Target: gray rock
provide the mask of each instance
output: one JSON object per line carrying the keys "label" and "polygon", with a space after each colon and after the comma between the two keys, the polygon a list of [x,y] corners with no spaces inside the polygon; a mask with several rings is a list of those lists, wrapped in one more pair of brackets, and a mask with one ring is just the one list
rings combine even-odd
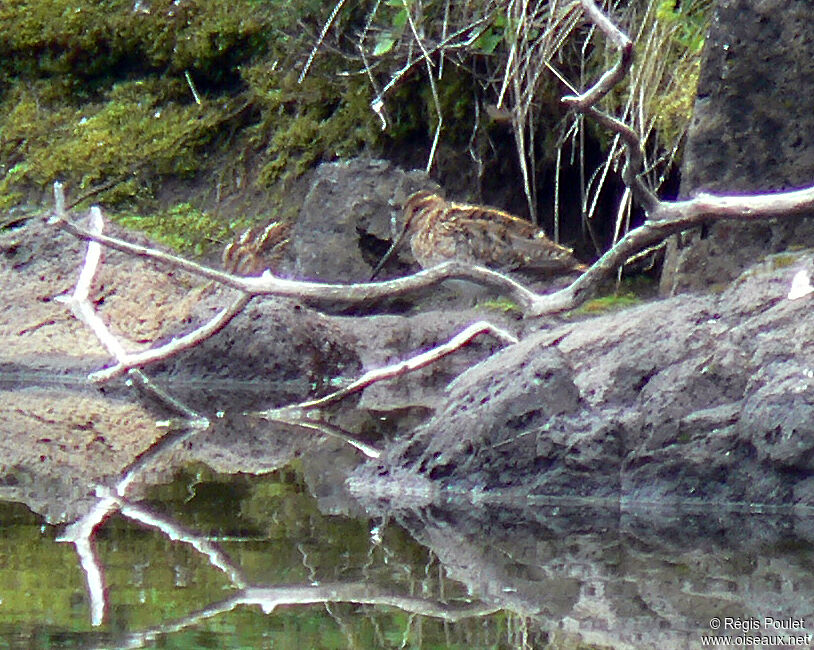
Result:
{"label": "gray rock", "polygon": [[495,494],[522,488],[525,495],[565,498],[616,497],[622,504],[649,503],[669,504],[708,503],[814,507],[809,481],[814,447],[814,350],[810,344],[814,321],[810,299],[787,300],[791,278],[799,268],[808,268],[814,259],[809,253],[789,267],[774,268],[768,263],[745,273],[722,295],[682,295],[594,319],[543,330],[502,351],[457,377],[441,400],[434,416],[403,443],[393,447],[375,471],[386,474],[389,467],[413,471],[455,491],[475,491]]}
{"label": "gray rock", "polygon": [[[814,32],[811,21],[811,4],[806,0],[782,1],[720,0],[715,4],[710,31],[705,44],[699,87],[682,166],[681,196],[688,197],[702,191],[722,193],[756,192],[796,188],[814,184],[814,83]],[[721,221],[670,240],[660,288],[664,294],[700,289],[732,280],[747,266],[764,255],[786,249],[814,245],[814,221],[806,216],[751,224]]]}
{"label": "gray rock", "polygon": [[[385,457],[361,470],[352,482],[354,493],[380,501],[406,487],[421,505],[447,493],[493,494],[506,490],[531,498],[596,499],[625,507],[633,503],[687,504],[725,503],[814,508],[811,484],[814,392],[813,299],[787,300],[791,279],[798,270],[814,268],[812,253],[785,254],[754,265],[720,294],[676,296],[587,320],[519,319],[487,308],[462,308],[459,303],[399,315],[339,316],[325,315],[291,300],[256,300],[216,337],[148,371],[175,395],[224,426],[195,451],[212,462],[231,464],[248,455],[253,467],[275,467],[286,454],[264,453],[265,427],[240,421],[242,411],[267,408],[326,394],[369,370],[398,361],[446,341],[472,322],[486,319],[517,334],[522,342],[506,348],[487,336],[417,373],[376,384],[325,413],[333,424],[354,433],[389,435]],[[37,390],[36,408],[18,409],[14,433],[5,437],[4,457],[10,471],[44,477],[43,487],[56,475],[84,484],[89,471],[113,477],[154,435],[112,414],[98,427],[103,440],[129,440],[127,452],[89,468],[81,451],[44,465],[31,439],[39,434],[28,422],[52,417],[58,401],[70,416],[77,397],[93,398],[93,409],[105,414],[132,400],[119,389],[116,405],[84,384],[44,389],[24,380],[31,368],[63,375],[96,368],[101,353],[91,334],[51,298],[73,287],[84,246],[38,220],[6,236],[20,242],[6,248],[0,262],[9,300],[0,332],[5,342],[1,382],[15,402]],[[191,291],[193,280],[111,252],[100,277],[101,314],[125,332],[143,331],[146,339],[171,337],[206,319],[230,299],[228,292]],[[343,246],[331,253],[341,273],[370,272],[359,252],[360,231],[388,236],[388,218],[341,207],[329,189],[351,201],[410,191],[413,176],[385,165],[359,162],[327,166],[316,173],[310,196],[315,206],[319,195],[345,216]],[[317,242],[334,237],[329,228],[312,237],[311,269],[318,269]],[[66,441],[86,433],[68,417],[62,431]],[[75,449],[51,433],[50,450]],[[149,422],[157,418],[146,409],[135,414]],[[233,418],[226,423],[215,415],[221,409]],[[324,227],[315,215],[312,227]],[[352,225],[354,213],[364,225]]]}
{"label": "gray rock", "polygon": [[[354,159],[353,161],[324,164],[316,169],[300,212],[292,230],[287,262],[282,271],[300,279],[347,283],[365,281],[369,278],[372,269],[386,250],[393,236],[396,216],[403,201],[412,193],[420,189],[434,189],[438,187],[421,171],[404,171],[383,160]],[[401,267],[396,259],[389,268],[390,273],[382,273],[382,279],[394,275],[395,271],[414,261],[407,246],[401,249]]]}

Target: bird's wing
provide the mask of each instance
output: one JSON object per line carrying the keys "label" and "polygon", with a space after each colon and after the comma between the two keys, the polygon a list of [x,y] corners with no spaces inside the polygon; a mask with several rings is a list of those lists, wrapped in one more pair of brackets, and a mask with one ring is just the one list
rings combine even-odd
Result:
{"label": "bird's wing", "polygon": [[[495,219],[459,219],[457,232],[466,237],[475,257],[487,264],[509,270],[524,267],[532,267],[542,270],[559,270],[578,265],[578,261],[572,256],[572,250],[555,243],[549,239],[531,223],[508,215],[501,215]],[[509,216],[511,221],[502,217]]]}

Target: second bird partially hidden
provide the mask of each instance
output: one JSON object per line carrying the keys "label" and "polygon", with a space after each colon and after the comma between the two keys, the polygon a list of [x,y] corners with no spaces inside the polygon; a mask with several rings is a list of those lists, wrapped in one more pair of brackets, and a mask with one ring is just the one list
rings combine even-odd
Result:
{"label": "second bird partially hidden", "polygon": [[573,255],[573,251],[552,241],[530,222],[494,208],[450,202],[431,192],[419,190],[405,201],[402,230],[374,270],[371,277],[372,281],[406,237],[409,237],[412,253],[423,269],[451,260],[485,266],[502,271],[521,270],[539,274],[558,275],[586,269]]}

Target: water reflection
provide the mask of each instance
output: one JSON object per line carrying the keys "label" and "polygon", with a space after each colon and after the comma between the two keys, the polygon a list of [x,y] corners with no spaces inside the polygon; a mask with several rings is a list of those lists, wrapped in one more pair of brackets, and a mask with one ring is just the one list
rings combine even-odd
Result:
{"label": "water reflection", "polygon": [[[597,646],[619,648],[683,648],[748,646],[811,647],[814,627],[814,538],[809,519],[777,514],[770,515],[725,511],[708,504],[705,511],[649,508],[627,503],[625,508],[608,509],[606,502],[597,507],[529,504],[518,500],[476,508],[452,501],[441,511],[402,518],[416,538],[435,552],[451,578],[459,580],[486,602],[529,619],[551,638],[569,637]],[[710,642],[719,631],[733,638],[721,644]]]}
{"label": "water reflection", "polygon": [[[58,529],[20,504],[0,504],[0,647],[266,647],[385,648],[394,647],[497,648],[698,648],[715,633],[709,622],[717,618],[734,640],[778,638],[809,640],[814,616],[814,520],[782,512],[724,511],[711,506],[672,510],[603,501],[578,507],[525,499],[463,494],[420,508],[406,509],[397,500],[368,504],[366,513],[344,489],[344,478],[359,458],[344,445],[325,446],[276,470],[220,472],[175,450],[190,450],[191,433],[176,431],[136,459],[117,480],[96,487],[92,503],[76,521]],[[176,465],[171,474],[156,467],[171,458]],[[796,647],[789,643],[762,643],[774,647]],[[217,456],[207,445],[207,459]]]}
{"label": "water reflection", "polygon": [[[87,541],[92,551],[82,557],[83,568],[95,567],[84,580],[68,544],[55,544],[54,533],[17,505],[3,507],[3,530],[16,541],[3,545],[0,579],[7,590],[0,608],[6,639],[15,637],[45,647],[76,644],[85,647],[146,647],[158,640],[183,645],[182,639],[196,638],[195,648],[207,637],[214,647],[292,647],[395,647],[448,641],[460,647],[508,647],[504,614],[485,627],[475,618],[494,610],[469,597],[462,585],[446,578],[436,559],[414,542],[397,525],[385,525],[372,536],[369,521],[320,514],[298,471],[289,470],[258,477],[217,475],[201,467],[182,472],[172,484],[160,486],[141,503],[118,502],[119,512],[110,516]],[[71,524],[62,536],[76,544],[87,524]]]}

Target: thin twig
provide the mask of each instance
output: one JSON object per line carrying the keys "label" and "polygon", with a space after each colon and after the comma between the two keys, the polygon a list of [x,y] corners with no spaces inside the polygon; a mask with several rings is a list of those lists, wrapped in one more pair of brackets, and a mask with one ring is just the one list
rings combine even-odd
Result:
{"label": "thin twig", "polygon": [[443,123],[443,118],[441,106],[433,71],[433,65],[429,55],[419,34],[410,10],[407,0],[402,0],[405,12],[414,38],[422,53],[422,57],[425,62],[432,95],[437,117],[437,123],[434,136],[425,170],[428,174],[432,167]]}
{"label": "thin twig", "polygon": [[[443,48],[451,49],[470,45],[479,38],[488,26],[487,24],[492,18],[487,16],[475,21],[451,34],[444,40],[426,50],[428,56]],[[384,86],[371,103],[383,102],[384,97],[390,89],[398,83],[404,75],[412,69],[417,64],[424,60],[424,54],[420,58],[411,59],[391,77],[390,81]],[[473,32],[466,40],[459,44],[451,44],[456,38],[480,26],[484,26],[482,30]]]}
{"label": "thin twig", "polygon": [[310,68],[317,52],[341,8],[344,4],[345,0],[339,0],[333,9],[328,19],[325,23],[315,44],[298,79],[298,84],[302,83]]}

